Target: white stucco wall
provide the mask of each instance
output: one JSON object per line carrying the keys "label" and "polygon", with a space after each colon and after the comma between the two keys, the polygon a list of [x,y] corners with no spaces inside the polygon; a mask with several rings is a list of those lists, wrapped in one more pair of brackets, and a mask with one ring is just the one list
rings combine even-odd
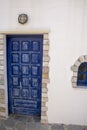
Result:
{"label": "white stucco wall", "polygon": [[[87,89],[78,89],[72,88],[71,82],[72,72],[70,69],[71,65],[72,66],[79,56],[87,54],[87,5],[87,1],[85,0],[32,0],[7,0],[10,2],[9,3],[5,0],[0,0],[0,29],[6,29],[4,28],[15,29],[21,29],[19,28],[28,29],[33,28],[50,29],[50,58],[51,56],[50,65],[50,83],[48,86],[49,90],[48,93],[49,101],[47,105],[48,105],[48,119],[49,123],[57,123],[74,124],[87,125]],[[26,25],[22,26],[18,24],[17,19],[19,13],[26,13],[29,15],[30,19],[28,23]],[[4,2],[7,2],[7,4],[4,4]]]}
{"label": "white stucco wall", "polygon": [[0,0],[0,30],[5,29],[9,28],[8,27],[8,23],[9,9],[9,4],[8,0]]}

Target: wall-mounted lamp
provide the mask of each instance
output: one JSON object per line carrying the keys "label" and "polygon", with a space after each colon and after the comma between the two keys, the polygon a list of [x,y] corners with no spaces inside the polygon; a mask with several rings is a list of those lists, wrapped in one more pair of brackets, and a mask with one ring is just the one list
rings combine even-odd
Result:
{"label": "wall-mounted lamp", "polygon": [[24,14],[19,14],[18,18],[18,22],[21,24],[23,24],[27,23],[28,19],[28,15],[23,13]]}

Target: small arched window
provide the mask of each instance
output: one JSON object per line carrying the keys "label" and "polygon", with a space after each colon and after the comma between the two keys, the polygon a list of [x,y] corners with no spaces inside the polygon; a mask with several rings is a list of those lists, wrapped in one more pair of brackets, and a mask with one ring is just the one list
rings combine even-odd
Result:
{"label": "small arched window", "polygon": [[87,86],[87,62],[83,62],[83,64],[82,62],[78,68],[77,81],[77,86]]}

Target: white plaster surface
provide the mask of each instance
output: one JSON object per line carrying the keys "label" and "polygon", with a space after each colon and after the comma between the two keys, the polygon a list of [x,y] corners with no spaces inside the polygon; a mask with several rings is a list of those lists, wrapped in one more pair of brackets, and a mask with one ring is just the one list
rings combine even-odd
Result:
{"label": "white plaster surface", "polygon": [[[50,33],[49,37],[50,41],[50,52],[49,50],[51,60],[50,61],[50,83],[48,86],[48,94],[49,100],[47,104],[48,108],[48,119],[49,123],[57,123],[74,124],[87,125],[87,89],[80,89],[72,88],[71,79],[73,73],[70,68],[78,58],[82,55],[87,55],[87,0],[0,0],[0,29],[29,29],[33,28],[38,29],[42,29],[47,28],[45,29],[50,29]],[[17,22],[17,18],[19,13],[27,13],[29,16],[29,22],[26,24],[22,26]]]}

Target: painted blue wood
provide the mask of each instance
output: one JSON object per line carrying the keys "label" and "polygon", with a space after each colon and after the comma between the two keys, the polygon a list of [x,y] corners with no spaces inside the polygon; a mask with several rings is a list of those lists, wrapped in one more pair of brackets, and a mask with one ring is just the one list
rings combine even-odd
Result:
{"label": "painted blue wood", "polygon": [[77,83],[77,87],[78,86],[82,87],[83,86],[87,87],[87,62],[83,62],[83,64],[82,62],[78,69]]}
{"label": "painted blue wood", "polygon": [[7,35],[7,69],[8,87],[8,102],[9,114],[14,113],[14,114],[37,115],[41,115],[41,93],[42,75],[42,66],[43,48],[43,35]]}

